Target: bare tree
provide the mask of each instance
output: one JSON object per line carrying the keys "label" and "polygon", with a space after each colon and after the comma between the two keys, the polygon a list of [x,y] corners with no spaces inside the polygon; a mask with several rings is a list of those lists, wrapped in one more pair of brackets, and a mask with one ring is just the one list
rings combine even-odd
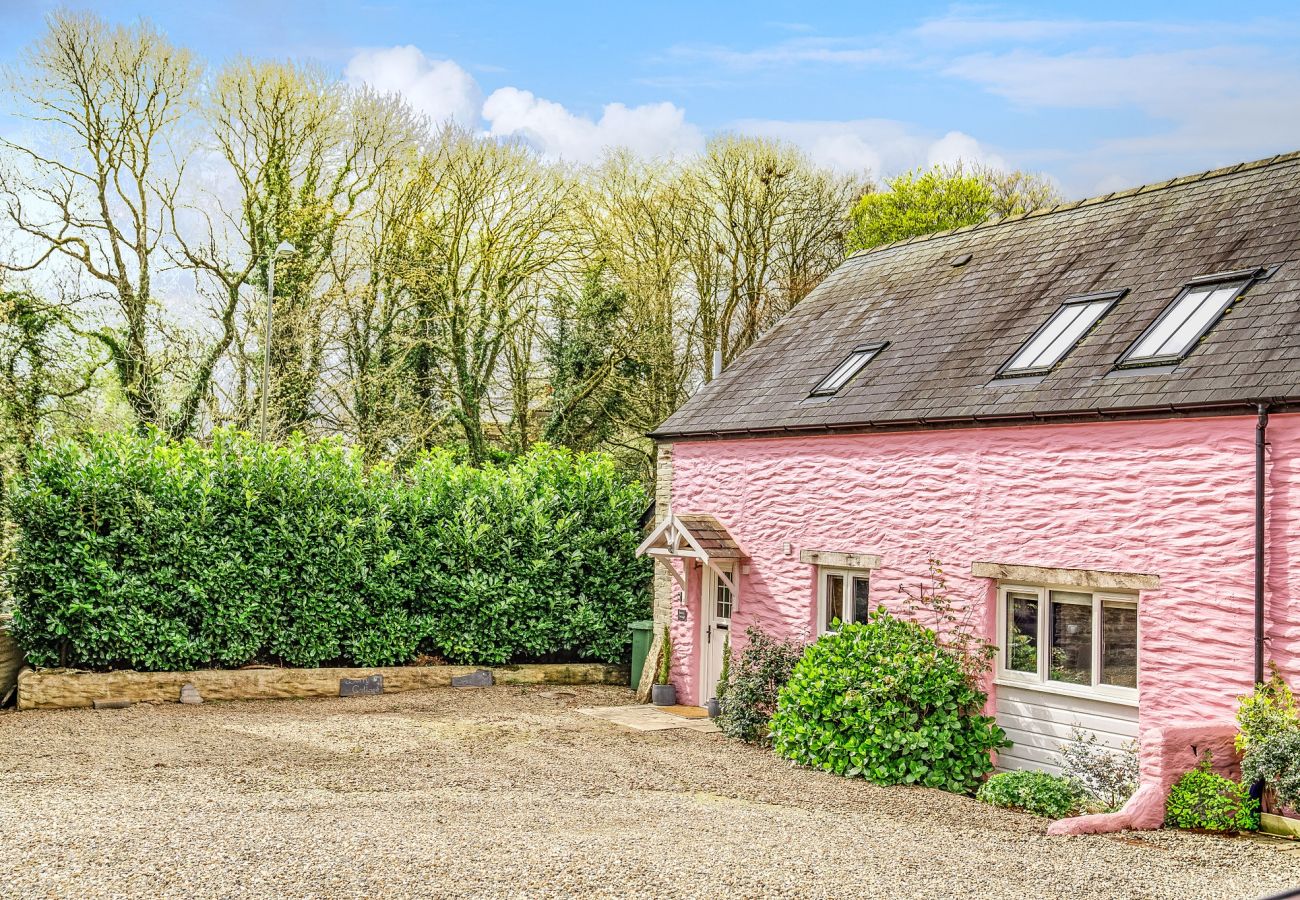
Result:
{"label": "bare tree", "polygon": [[447,403],[449,413],[463,432],[469,459],[478,462],[487,458],[488,442],[485,426],[491,392],[497,383],[503,355],[515,330],[528,326],[534,312],[537,281],[571,254],[571,245],[562,236],[567,227],[565,211],[572,188],[558,170],[541,163],[522,146],[481,139],[450,129],[444,133],[434,165],[438,187],[400,272],[421,329],[420,339],[428,353],[441,363],[425,372]]}
{"label": "bare tree", "polygon": [[51,16],[46,36],[25,54],[22,68],[10,74],[10,86],[27,118],[49,126],[61,146],[49,152],[7,141],[3,145],[21,160],[22,174],[9,173],[0,185],[8,220],[38,248],[32,259],[0,261],[9,270],[30,271],[56,256],[69,260],[98,284],[117,315],[92,333],[109,350],[120,389],[139,423],[159,426],[174,437],[188,434],[210,385],[213,360],[221,355],[234,335],[226,309],[219,311],[216,336],[200,352],[197,364],[166,352],[167,326],[155,294],[155,281],[166,256],[159,250],[169,237],[169,217],[186,157],[182,124],[191,111],[201,68],[189,52],[174,45],[148,24],[112,28],[97,17],[60,12]]}
{"label": "bare tree", "polygon": [[283,241],[295,247],[293,255],[277,262],[271,357],[270,407],[275,411],[273,434],[306,427],[314,419],[330,339],[322,330],[331,293],[337,295],[334,255],[350,222],[365,209],[379,180],[409,158],[419,123],[399,100],[343,85],[314,67],[236,60],[218,76],[206,112],[216,150],[233,175],[237,202],[212,204],[221,211],[221,222],[207,221],[207,239],[203,246],[183,245],[187,262],[220,284],[231,297],[247,284],[266,292],[271,255]]}

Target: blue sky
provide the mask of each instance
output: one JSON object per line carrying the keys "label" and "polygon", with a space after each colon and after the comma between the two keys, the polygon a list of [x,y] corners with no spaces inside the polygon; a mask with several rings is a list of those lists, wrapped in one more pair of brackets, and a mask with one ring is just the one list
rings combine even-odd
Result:
{"label": "blue sky", "polygon": [[[215,64],[234,55],[315,60],[347,78],[402,92],[432,117],[454,117],[486,132],[525,138],[549,155],[585,162],[616,143],[647,153],[691,153],[716,131],[738,128],[793,140],[824,164],[887,175],[918,165],[964,157],[1047,172],[1071,195],[1083,195],[1300,148],[1300,12],[1284,3],[1063,3],[1050,5],[671,3],[317,2],[263,0],[201,3],[89,0],[69,4],[120,22],[144,16]],[[0,63],[15,64],[23,47],[39,35],[44,14],[55,5],[38,0],[0,0]]]}

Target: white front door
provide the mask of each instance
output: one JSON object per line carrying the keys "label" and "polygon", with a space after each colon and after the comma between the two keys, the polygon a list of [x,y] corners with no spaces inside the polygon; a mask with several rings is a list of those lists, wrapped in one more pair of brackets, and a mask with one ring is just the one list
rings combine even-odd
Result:
{"label": "white front door", "polygon": [[[728,643],[732,613],[735,599],[731,589],[720,575],[712,569],[703,568],[702,576],[701,654],[701,680],[698,704],[703,705],[711,698],[716,696],[717,683],[721,674],[725,649]],[[735,583],[735,569],[726,569],[728,577]]]}

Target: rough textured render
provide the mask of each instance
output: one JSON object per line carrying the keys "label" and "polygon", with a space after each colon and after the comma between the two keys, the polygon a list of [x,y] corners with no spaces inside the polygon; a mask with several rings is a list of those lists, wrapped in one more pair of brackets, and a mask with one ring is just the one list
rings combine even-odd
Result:
{"label": "rough textured render", "polygon": [[[842,428],[887,428],[931,422],[1046,416],[1153,413],[1171,406],[1214,407],[1258,399],[1300,402],[1300,154],[1292,154],[1012,219],[919,239],[859,254],[844,264],[721,375],[706,386],[656,431],[661,438]],[[1220,272],[1278,267],[1271,277],[1254,283],[1190,355],[1175,367],[1114,371],[1115,362],[1192,278]],[[1128,292],[1050,374],[1035,378],[994,378],[999,369],[1066,299],[1092,293],[1122,290]],[[809,398],[809,391],[858,344],[883,341],[890,344],[833,398]],[[973,258],[960,268],[950,263],[966,253]]]}
{"label": "rough textured render", "polygon": [[[914,589],[926,578],[930,556],[941,560],[951,594],[979,609],[990,636],[994,632],[996,579],[972,576],[972,563],[983,562],[1159,576],[1159,587],[1140,590],[1139,729],[1144,745],[1172,727],[1231,725],[1239,696],[1252,688],[1255,419],[1251,415],[1176,419],[682,442],[673,447],[672,497],[675,508],[710,510],[748,552],[748,571],[742,574],[731,623],[738,652],[749,624],[783,637],[810,637],[815,626],[815,567],[799,560],[801,550],[843,547],[880,556],[883,565],[869,576],[873,603],[895,603],[901,585]],[[1267,654],[1291,680],[1300,677],[1300,499],[1300,415],[1275,415],[1269,429],[1267,520]],[[672,620],[680,702],[699,702],[699,577],[688,572],[687,621]],[[1144,783],[1162,783],[1165,776],[1144,753]]]}
{"label": "rough textured render", "polygon": [[1235,748],[1236,726],[1231,724],[1196,724],[1151,729],[1145,736],[1141,749],[1142,785],[1119,811],[1112,813],[1079,816],[1053,822],[1048,829],[1050,835],[1069,835],[1109,833],[1125,830],[1150,830],[1163,827],[1165,815],[1165,800],[1170,789],[1184,773],[1195,766],[1204,753],[1211,753],[1213,771],[1228,778],[1240,779],[1240,758]]}

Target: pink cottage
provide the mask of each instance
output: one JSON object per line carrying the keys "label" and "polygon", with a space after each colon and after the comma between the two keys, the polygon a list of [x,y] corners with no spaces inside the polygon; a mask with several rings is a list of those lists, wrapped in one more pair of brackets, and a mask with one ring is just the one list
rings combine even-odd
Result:
{"label": "pink cottage", "polygon": [[998,755],[1001,768],[1058,769],[1058,748],[1076,726],[1113,745],[1140,739],[1143,787],[1121,814],[1055,823],[1056,831],[1158,826],[1165,789],[1208,746],[1229,767],[1236,702],[1273,662],[1294,684],[1300,664],[1300,156],[1290,154],[874,249],[855,255],[657,430],[659,523],[641,550],[657,558],[655,623],[672,627],[676,687],[683,702],[703,704],[714,694],[726,635],[738,651],[751,624],[777,636],[811,639],[837,620],[852,621],[926,579],[930,559],[941,561],[950,593],[974,606],[1000,652],[990,687],[990,708],[1015,744]]}

